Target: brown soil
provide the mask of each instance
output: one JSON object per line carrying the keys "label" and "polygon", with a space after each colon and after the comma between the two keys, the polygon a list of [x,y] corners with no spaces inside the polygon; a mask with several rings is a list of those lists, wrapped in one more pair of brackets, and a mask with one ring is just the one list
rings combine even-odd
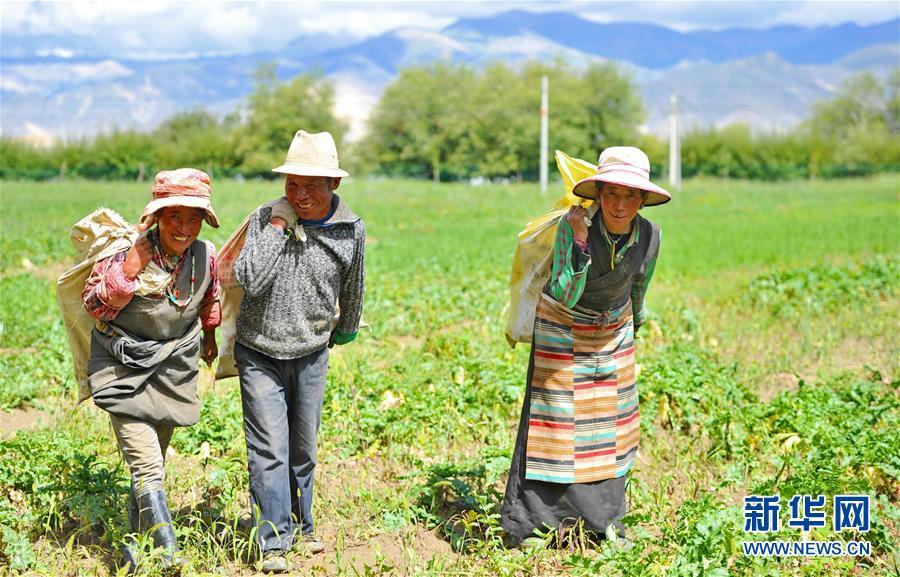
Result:
{"label": "brown soil", "polygon": [[763,380],[758,389],[757,393],[761,401],[765,403],[769,402],[782,392],[787,391],[797,391],[799,384],[801,378],[792,373],[781,372],[767,375]]}
{"label": "brown soil", "polygon": [[483,330],[484,326],[483,323],[473,320],[465,320],[460,322],[456,323],[440,328],[437,332],[443,334],[448,334],[458,332],[472,332],[476,327]]}
{"label": "brown soil", "polygon": [[0,438],[8,438],[14,436],[18,430],[32,430],[48,426],[54,421],[54,415],[45,411],[28,407],[30,408],[16,409],[9,411],[0,411]]}
{"label": "brown soil", "polygon": [[2,273],[1,277],[9,277],[24,273],[29,273],[35,276],[49,280],[55,283],[58,278],[73,265],[68,261],[59,261],[39,266],[32,263],[24,258],[20,268],[10,269]]}
{"label": "brown soil", "polygon": [[[833,349],[832,353],[818,362],[807,367],[804,374],[815,375],[823,369],[828,373],[836,374],[849,371],[858,372],[865,372],[866,367],[871,367],[881,372],[884,379],[889,382],[893,379],[893,372],[897,366],[897,348],[894,340],[888,334],[874,338],[865,338],[858,336],[852,336],[842,339]],[[806,381],[817,380],[813,377]]]}
{"label": "brown soil", "polygon": [[343,572],[366,575],[365,566],[401,569],[401,575],[414,564],[420,564],[438,556],[455,557],[450,545],[433,531],[429,531],[422,527],[412,527],[405,531],[377,534],[363,541],[354,543],[346,543],[339,556],[334,549],[332,536],[322,532],[327,546],[323,554],[305,557],[300,555],[294,556],[292,560],[293,571],[310,572],[317,574],[334,575]]}
{"label": "brown soil", "polygon": [[421,348],[424,342],[423,338],[412,335],[402,335],[398,336],[391,336],[387,338],[387,340],[397,344],[401,352],[407,348],[417,349]]}
{"label": "brown soil", "polygon": [[0,356],[7,355],[32,354],[37,353],[38,349],[34,347],[16,348],[0,347]]}

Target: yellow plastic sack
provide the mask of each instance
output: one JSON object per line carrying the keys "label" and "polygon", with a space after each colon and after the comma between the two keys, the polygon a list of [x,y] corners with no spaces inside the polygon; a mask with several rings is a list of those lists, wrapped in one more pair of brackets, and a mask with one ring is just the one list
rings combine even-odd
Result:
{"label": "yellow plastic sack", "polygon": [[88,278],[95,263],[103,259],[130,248],[138,237],[138,232],[122,217],[111,209],[99,208],[75,224],[70,233],[71,240],[76,249],[75,265],[60,276],[57,282],[57,302],[61,312],[72,354],[74,373],[79,386],[79,402],[91,397],[87,384],[87,364],[90,357],[91,332],[95,322],[84,309],[82,295]]}
{"label": "yellow plastic sack", "polygon": [[565,193],[554,205],[551,211],[532,221],[519,233],[511,275],[509,313],[506,335],[507,340],[513,348],[517,342],[531,343],[536,305],[544,285],[549,277],[552,265],[552,254],[558,220],[575,204],[590,209],[595,202],[574,195],[571,190],[578,181],[597,173],[596,165],[567,155],[561,151],[555,150],[556,163],[563,181]]}

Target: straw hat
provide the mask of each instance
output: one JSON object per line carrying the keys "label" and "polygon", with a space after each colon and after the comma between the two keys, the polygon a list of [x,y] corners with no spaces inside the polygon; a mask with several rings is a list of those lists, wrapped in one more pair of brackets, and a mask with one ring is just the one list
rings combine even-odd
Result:
{"label": "straw hat", "polygon": [[327,132],[312,134],[300,129],[294,137],[284,162],[281,166],[271,169],[275,172],[305,176],[342,177],[350,176],[347,172],[339,168],[336,146],[332,135]]}
{"label": "straw hat", "polygon": [[576,183],[572,191],[576,195],[584,198],[597,199],[596,182],[606,182],[639,189],[650,193],[644,206],[650,206],[663,204],[671,200],[671,193],[649,181],[650,167],[649,159],[646,154],[637,147],[614,146],[604,149],[599,158],[597,173]]}
{"label": "straw hat", "polygon": [[140,219],[142,223],[154,218],[155,213],[168,206],[183,206],[203,209],[206,214],[205,219],[213,228],[218,228],[219,222],[211,204],[211,195],[210,178],[205,172],[191,168],[182,168],[169,171],[161,171],[156,175],[152,193],[152,199],[145,207]]}

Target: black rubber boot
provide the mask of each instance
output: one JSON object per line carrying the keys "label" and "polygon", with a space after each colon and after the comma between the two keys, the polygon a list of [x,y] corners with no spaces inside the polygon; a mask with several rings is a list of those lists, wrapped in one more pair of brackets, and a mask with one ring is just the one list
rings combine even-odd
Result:
{"label": "black rubber boot", "polygon": [[160,490],[142,494],[137,499],[139,528],[141,532],[152,531],[152,536],[154,547],[164,549],[163,557],[164,566],[178,569],[185,564],[185,560],[180,553],[173,528],[171,515],[166,499],[165,492]]}

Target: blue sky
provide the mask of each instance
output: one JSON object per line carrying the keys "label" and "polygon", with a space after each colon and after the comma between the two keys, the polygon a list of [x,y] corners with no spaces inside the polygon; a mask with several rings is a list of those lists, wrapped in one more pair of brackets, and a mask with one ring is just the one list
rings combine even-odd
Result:
{"label": "blue sky", "polygon": [[148,58],[196,53],[237,53],[280,48],[295,36],[322,33],[359,38],[406,26],[439,29],[462,17],[484,16],[511,9],[571,11],[597,21],[638,21],[655,23],[678,29],[717,28],[737,26],[759,28],[780,24],[823,25],[852,21],[863,25],[900,17],[900,3],[893,1],[859,2],[835,1],[728,1],[674,1],[634,2],[621,0],[617,2],[311,2],[130,2],[112,1],[90,2],[19,2],[3,1],[0,5],[0,35],[52,35],[62,38],[77,38],[102,54]]}

